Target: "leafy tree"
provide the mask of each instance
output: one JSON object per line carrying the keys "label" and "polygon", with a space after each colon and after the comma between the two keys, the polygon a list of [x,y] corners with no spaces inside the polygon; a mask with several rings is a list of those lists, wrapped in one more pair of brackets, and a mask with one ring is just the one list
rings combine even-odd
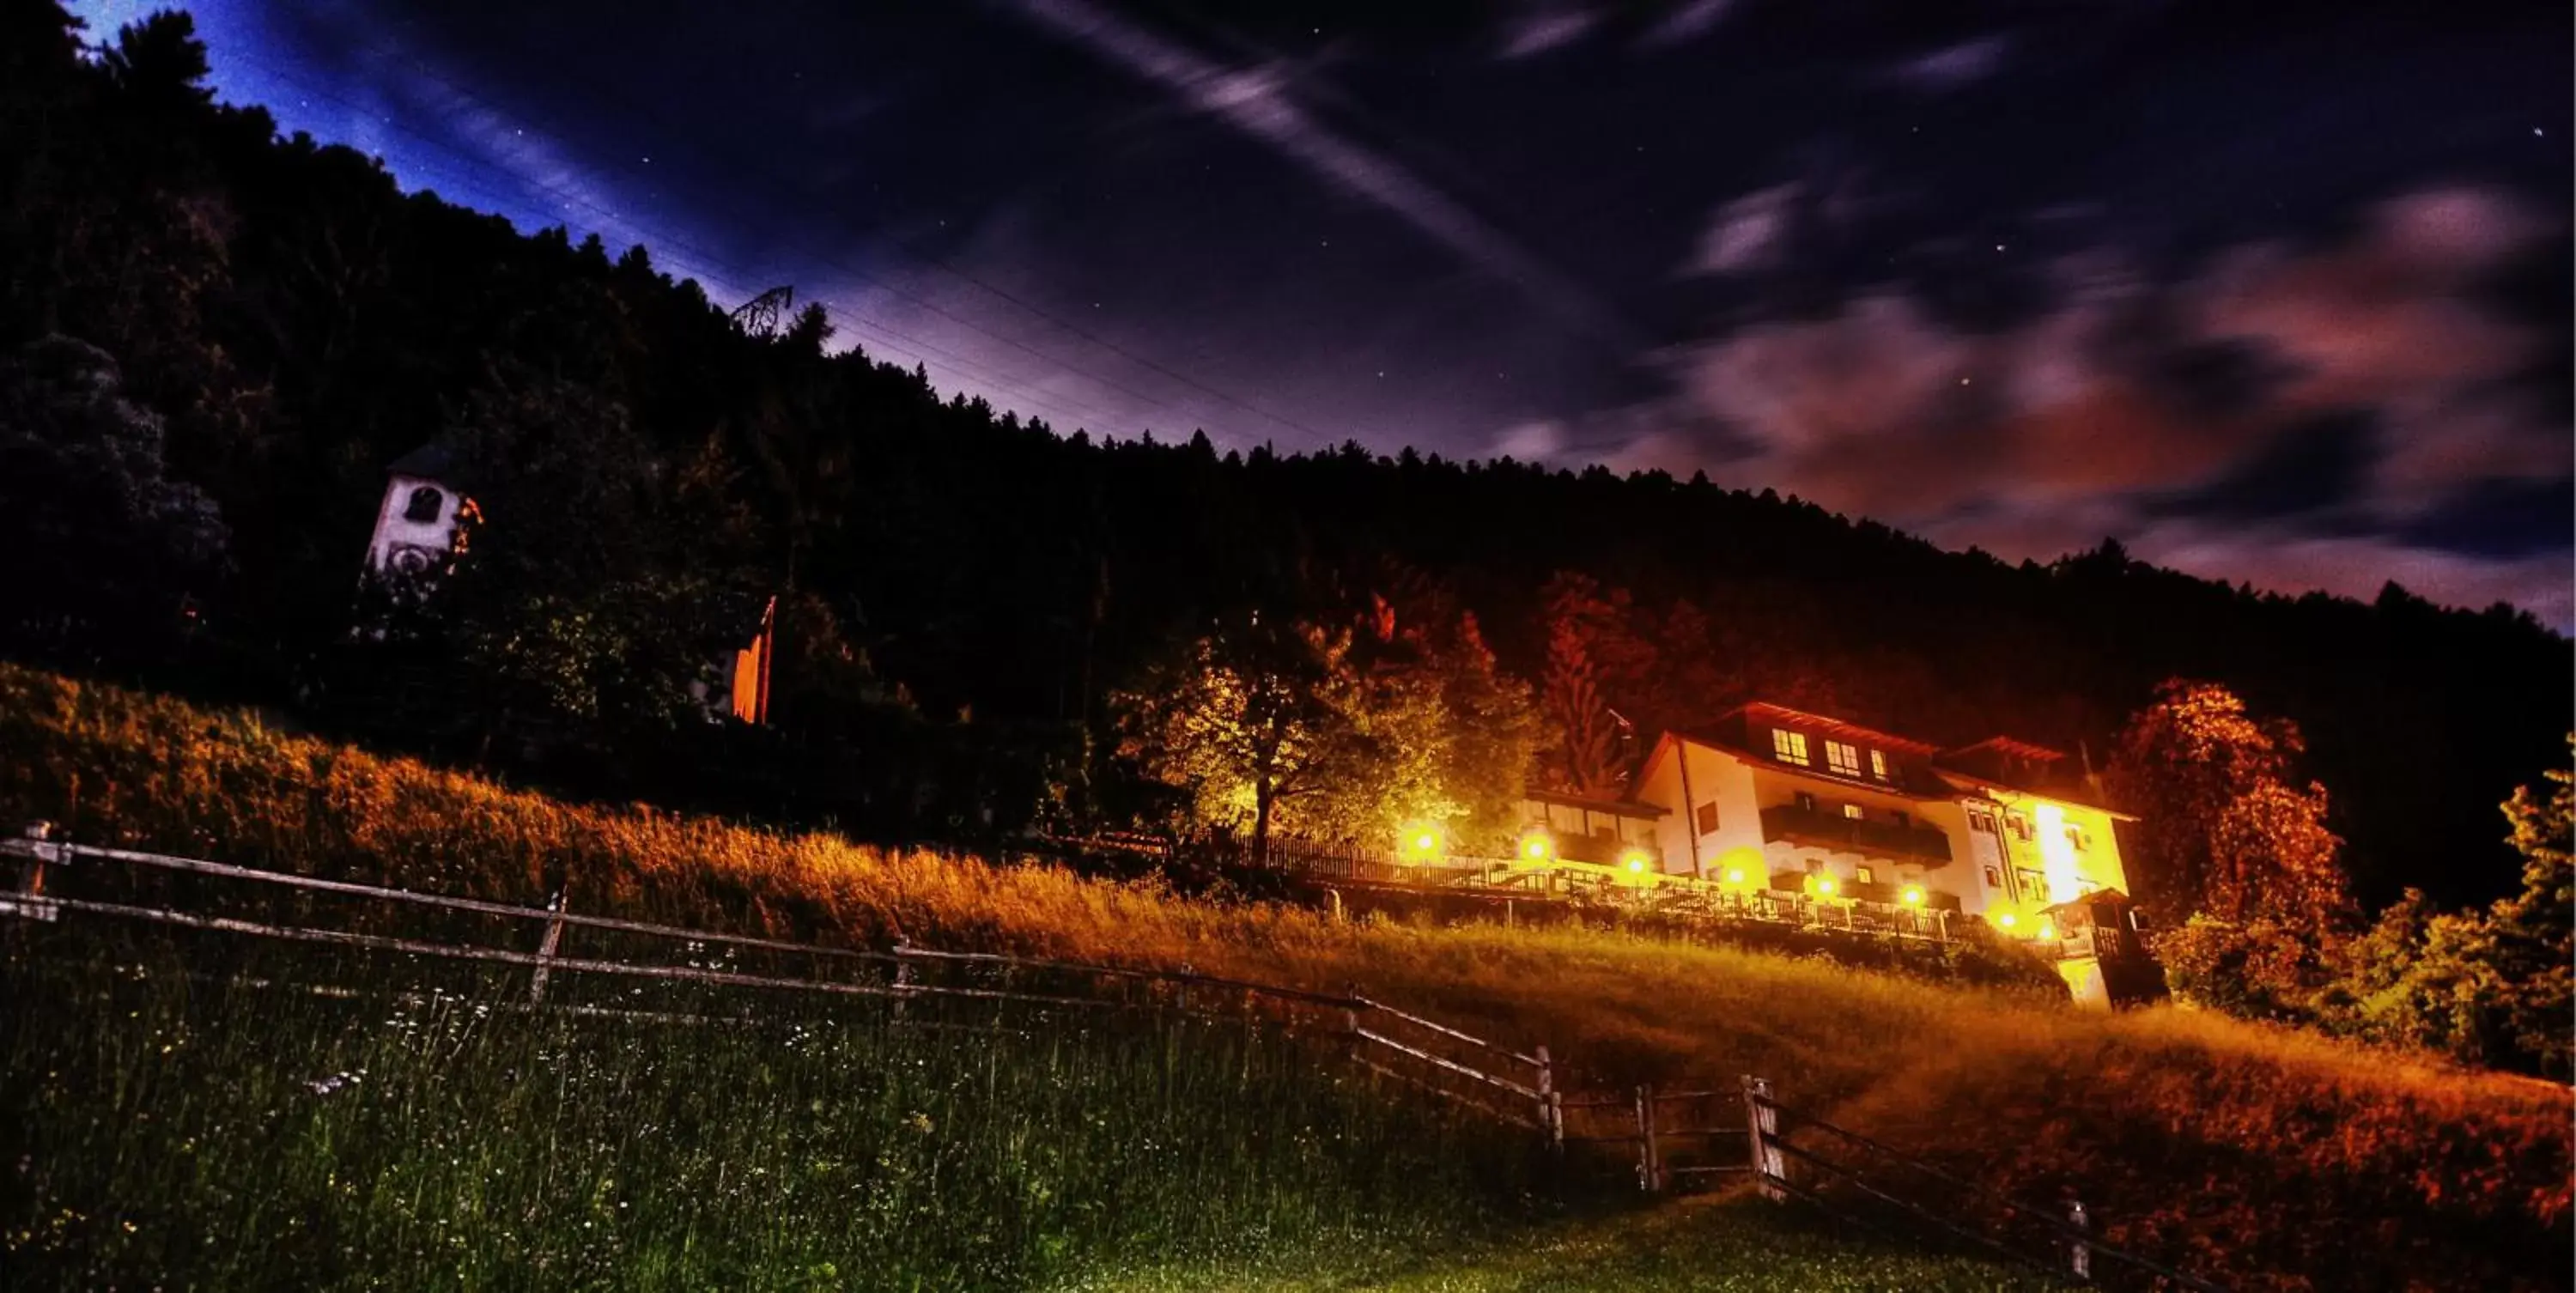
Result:
{"label": "leafy tree", "polygon": [[1430,660],[1438,681],[1438,712],[1423,716],[1438,744],[1432,770],[1445,804],[1454,812],[1457,833],[1470,849],[1498,850],[1515,824],[1514,813],[1535,766],[1540,723],[1526,684],[1502,671],[1473,614],[1462,614],[1451,631],[1430,643]]}
{"label": "leafy tree", "polygon": [[2322,784],[2296,784],[2296,758],[2304,747],[2294,723],[2255,721],[2238,696],[2216,684],[2175,679],[2159,688],[2156,701],[2132,719],[2116,745],[2109,778],[2123,801],[2143,816],[2129,871],[2142,899],[2189,918],[2153,942],[2178,998],[2249,1016],[2277,1018],[2302,1015],[2331,976],[2328,959],[2346,933],[2353,914],[2338,855],[2341,842],[2325,824],[2328,800]]}
{"label": "leafy tree", "polygon": [[2329,799],[2321,783],[2297,784],[2296,760],[2305,748],[2297,726],[2287,720],[2257,721],[2233,692],[2218,684],[2174,679],[2159,687],[2155,702],[2134,716],[2117,740],[2107,778],[2119,799],[2140,815],[2130,871],[2139,898],[2172,913],[2198,913],[2236,924],[2263,917],[2324,935],[2349,921],[2351,906],[2337,857],[2341,842],[2325,824]]}
{"label": "leafy tree", "polygon": [[2511,824],[2510,841],[2525,858],[2522,892],[2495,905],[2491,911],[2495,965],[2505,985],[2509,1025],[2516,1047],[2549,1075],[2564,1080],[2571,1074],[2571,1018],[2576,1018],[2576,895],[2576,865],[2571,865],[2571,836],[2576,834],[2576,775],[2563,765],[2544,773],[2551,786],[2544,797],[2523,786],[2503,808]]}
{"label": "leafy tree", "polygon": [[225,556],[228,533],[217,505],[202,489],[169,475],[164,419],[126,398],[118,365],[106,352],[79,340],[58,336],[38,340],[0,367],[0,479],[8,482],[11,504],[0,508],[0,550],[14,554],[5,583],[13,609],[22,617],[67,616],[113,635],[176,624],[181,593],[212,578]]}
{"label": "leafy tree", "polygon": [[2338,956],[2341,973],[2322,1003],[2327,1026],[2368,1038],[2440,1051],[2466,1062],[2526,1069],[2564,1080],[2570,1073],[2570,1020],[2576,1018],[2576,989],[2571,989],[2571,958],[2576,958],[2576,890],[2570,879],[2570,823],[2576,812],[2567,769],[2552,768],[2545,775],[2554,786],[2545,797],[2524,786],[2502,807],[2511,825],[2509,839],[2526,860],[2523,891],[2484,910],[2437,913],[2420,891],[2411,890]]}
{"label": "leafy tree", "polygon": [[1275,829],[1324,834],[1346,829],[1381,797],[1389,757],[1369,727],[1360,675],[1350,658],[1351,636],[1302,624],[1264,625],[1256,614],[1248,623],[1192,641],[1177,659],[1149,672],[1141,685],[1114,698],[1123,729],[1120,752],[1138,763],[1149,777],[1190,790],[1200,820],[1246,830],[1257,858],[1266,859]]}

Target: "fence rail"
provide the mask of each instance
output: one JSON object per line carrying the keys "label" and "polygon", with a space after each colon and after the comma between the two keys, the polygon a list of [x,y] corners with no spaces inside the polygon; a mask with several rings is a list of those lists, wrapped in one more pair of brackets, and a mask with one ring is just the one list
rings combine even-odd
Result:
{"label": "fence rail", "polygon": [[[1981,1251],[2081,1283],[2095,1283],[2100,1263],[2197,1293],[2229,1293],[2225,1286],[2098,1240],[2083,1202],[2072,1197],[2055,1209],[2009,1196],[1871,1138],[1773,1099],[1766,1083],[1746,1077],[1746,1104],[1753,1117],[1752,1145],[1764,1191],[1786,1194],[1871,1225],[1835,1196],[1846,1189],[1891,1208],[1909,1221],[1966,1243]],[[1871,1154],[1878,1163],[1944,1183],[1983,1202],[2009,1222],[2040,1231],[2045,1252],[2011,1242],[1967,1220],[1945,1215],[1900,1194],[1884,1173],[1849,1162],[1811,1144],[1792,1144],[1788,1136],[1807,1129]],[[1787,1168],[1792,1160],[1826,1179],[1811,1185],[1796,1181]]]}
{"label": "fence rail", "polygon": [[[1539,1130],[1551,1147],[1561,1145],[1554,1065],[1544,1045],[1527,1053],[1349,990],[1338,994],[1195,972],[923,947],[903,941],[882,949],[799,942],[572,912],[559,892],[543,908],[316,877],[179,856],[58,841],[35,834],[0,841],[0,854],[19,861],[17,890],[0,895],[0,914],[51,922],[71,912],[229,934],[526,969],[530,1003],[543,1004],[557,975],[582,974],[892,1000],[899,1015],[908,1001],[947,999],[1084,1009],[1137,1010],[1251,1017],[1263,1012],[1340,1035],[1366,1067],[1498,1121]],[[533,923],[542,927],[534,951],[213,914],[48,892],[48,877],[81,862],[96,862]],[[574,929],[793,955],[878,973],[874,980],[791,975],[568,954],[563,943]],[[999,973],[1004,986],[944,981],[932,972],[941,968]],[[1145,984],[1167,995],[1144,1000],[1100,990],[1102,983]],[[1035,992],[1019,980],[1032,975],[1070,979],[1074,991]]]}
{"label": "fence rail", "polygon": [[[586,974],[890,1000],[899,1019],[909,1001],[942,999],[1257,1018],[1264,1003],[1292,1023],[1314,1024],[1344,1040],[1350,1059],[1370,1072],[1541,1137],[1546,1149],[1633,1144],[1639,1189],[1656,1193],[1693,1177],[1748,1175],[1766,1198],[1796,1198],[1851,1216],[1845,1194],[1859,1194],[1950,1238],[2059,1276],[2090,1282],[2097,1260],[2203,1293],[2227,1293],[2220,1285],[2098,1241],[2080,1202],[2056,1210],[2028,1204],[1776,1100],[1768,1082],[1748,1075],[1734,1088],[1705,1084],[1663,1091],[1644,1084],[1624,1093],[1565,1094],[1548,1046],[1524,1051],[1362,995],[1356,985],[1339,994],[1177,970],[928,948],[900,942],[883,949],[807,943],[571,912],[561,892],[539,908],[322,878],[162,854],[58,841],[34,834],[0,841],[0,855],[19,862],[16,890],[0,892],[0,915],[51,922],[67,913],[525,969],[529,1007],[594,1012],[598,1007],[547,1000],[555,976]],[[58,892],[48,880],[83,860],[536,923],[542,929],[534,951],[185,911]],[[580,929],[805,957],[879,977],[853,979],[766,973],[565,953],[564,941]],[[2046,1236],[2044,1256],[1902,1196],[1882,1172],[1789,1136],[1813,1131],[1888,1167],[1937,1181]],[[1037,993],[1010,977],[1033,974],[1069,978],[1071,990]],[[999,973],[1003,987],[940,980],[934,970]],[[1169,992],[1144,999],[1100,990],[1104,983],[1146,984]],[[1620,1115],[1616,1131],[1568,1130],[1568,1115],[1595,1125],[1612,1111]],[[1722,1148],[1741,1136],[1744,1161],[1730,1161]],[[1674,1106],[1701,1111],[1698,1122],[1666,1115]],[[1711,1106],[1721,1104],[1741,1117],[1714,1117]]]}

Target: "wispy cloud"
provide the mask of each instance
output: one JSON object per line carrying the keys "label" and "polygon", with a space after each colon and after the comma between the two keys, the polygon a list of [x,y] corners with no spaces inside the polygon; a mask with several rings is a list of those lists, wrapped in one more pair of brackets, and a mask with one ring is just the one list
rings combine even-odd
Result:
{"label": "wispy cloud", "polygon": [[1532,57],[1569,44],[1581,38],[1595,26],[1599,16],[1590,9],[1578,6],[1540,6],[1524,10],[1508,22],[1500,56],[1507,60]]}
{"label": "wispy cloud", "polygon": [[1376,205],[1485,272],[1515,285],[1566,323],[1616,346],[1635,347],[1638,334],[1606,305],[1489,222],[1400,163],[1340,133],[1301,106],[1278,66],[1229,67],[1085,0],[1018,0],[1017,10],[1040,27],[1169,92],[1194,109],[1222,121],[1311,172],[1341,192]]}
{"label": "wispy cloud", "polygon": [[1664,17],[1647,30],[1642,43],[1650,47],[1674,46],[1695,40],[1714,28],[1736,5],[1739,0],[1682,0]]}
{"label": "wispy cloud", "polygon": [[[2444,522],[2494,496],[2539,497],[2571,475],[2567,422],[2516,378],[2540,355],[2541,332],[2484,302],[2480,290],[2560,230],[2495,191],[2441,188],[2383,202],[2356,234],[2324,246],[2251,243],[2215,254],[2181,279],[2160,282],[2105,252],[2069,258],[2057,267],[2054,303],[2012,328],[1954,325],[1920,293],[1898,284],[1870,289],[1829,314],[1759,322],[1667,353],[1678,393],[1650,407],[1618,410],[1561,435],[1558,445],[1602,444],[1614,465],[1709,473],[1737,484],[1778,487],[1834,509],[1911,527],[1945,543],[2043,559],[2119,535],[2140,555],[2201,573],[2364,595],[2392,577],[2453,603],[2511,599],[2566,626],[2575,567],[2563,539],[2533,538],[2518,550],[2458,551],[2438,546]],[[1714,225],[1694,267],[1747,267],[1771,253],[1780,196],[1770,189],[1738,199]],[[1525,428],[1512,429],[1516,446],[1535,447]]]}
{"label": "wispy cloud", "polygon": [[1722,275],[1754,272],[1779,264],[1789,238],[1794,207],[1804,191],[1803,183],[1793,182],[1746,193],[1720,206],[1702,237],[1697,256],[1689,268],[1696,273]]}
{"label": "wispy cloud", "polygon": [[1953,44],[1900,62],[1889,70],[1889,76],[1900,83],[1928,93],[1946,93],[1989,78],[2001,70],[2013,46],[2009,36],[1991,35]]}

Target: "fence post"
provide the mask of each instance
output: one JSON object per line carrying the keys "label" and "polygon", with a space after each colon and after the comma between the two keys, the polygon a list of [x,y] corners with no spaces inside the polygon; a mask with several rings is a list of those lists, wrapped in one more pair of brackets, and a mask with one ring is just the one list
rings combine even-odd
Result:
{"label": "fence post", "polygon": [[562,914],[565,904],[565,893],[559,888],[549,900],[547,910],[554,914],[548,921],[537,952],[537,962],[532,974],[529,997],[531,1005],[541,1004],[550,976],[551,963],[556,958],[564,928]]}
{"label": "fence post", "polygon": [[893,1018],[900,1023],[907,1019],[907,1008],[914,982],[914,965],[904,957],[910,948],[909,940],[900,938],[893,944],[892,955],[897,959],[893,985],[895,996],[892,1008]]}
{"label": "fence post", "polygon": [[[1177,983],[1177,1007],[1180,1013],[1186,1014],[1190,1007],[1190,985],[1185,977]],[[1184,961],[1178,967],[1179,973],[1184,976],[1195,973],[1190,962]]]}
{"label": "fence post", "polygon": [[1776,1111],[1771,1104],[1771,1087],[1767,1080],[1744,1074],[1742,1080],[1745,1102],[1751,1164],[1761,1196],[1776,1203],[1785,1197],[1777,1182],[1785,1180],[1785,1157],[1771,1144],[1778,1131]]}
{"label": "fence post", "polygon": [[2068,1221],[2080,1235],[2069,1243],[2070,1273],[2077,1282],[2089,1283],[2091,1272],[2091,1247],[2081,1235],[2089,1232],[2089,1219],[2086,1208],[2079,1199],[2070,1199],[2068,1206]]}
{"label": "fence post", "polygon": [[1562,1098],[1554,1083],[1552,1057],[1548,1047],[1542,1044],[1535,1047],[1537,1063],[1537,1088],[1540,1094],[1539,1115],[1542,1130],[1550,1154],[1561,1154],[1563,1149]]}
{"label": "fence post", "polygon": [[17,889],[13,900],[0,900],[0,912],[41,920],[54,920],[56,908],[42,898],[46,873],[46,862],[49,855],[69,860],[67,846],[50,843],[54,830],[51,822],[35,821],[27,824],[22,833],[29,846],[18,868]]}
{"label": "fence post", "polygon": [[1642,1084],[1635,1088],[1634,1116],[1639,1146],[1638,1176],[1640,1191],[1651,1193],[1661,1191],[1662,1176],[1658,1150],[1654,1095],[1651,1084]]}

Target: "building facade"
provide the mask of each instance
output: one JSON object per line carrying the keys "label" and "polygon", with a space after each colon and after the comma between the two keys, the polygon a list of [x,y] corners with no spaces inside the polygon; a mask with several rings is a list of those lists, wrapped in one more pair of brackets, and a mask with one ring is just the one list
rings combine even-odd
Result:
{"label": "building facade", "polygon": [[1650,754],[1635,784],[1639,802],[1658,808],[1656,850],[1665,871],[1750,888],[1797,890],[1966,913],[2005,929],[2038,930],[2050,922],[2049,909],[2100,893],[2128,891],[2114,823],[2131,819],[2105,806],[2061,753],[2003,737],[1956,750],[1790,708],[1759,703],[1741,707],[1707,731],[1665,733]]}

